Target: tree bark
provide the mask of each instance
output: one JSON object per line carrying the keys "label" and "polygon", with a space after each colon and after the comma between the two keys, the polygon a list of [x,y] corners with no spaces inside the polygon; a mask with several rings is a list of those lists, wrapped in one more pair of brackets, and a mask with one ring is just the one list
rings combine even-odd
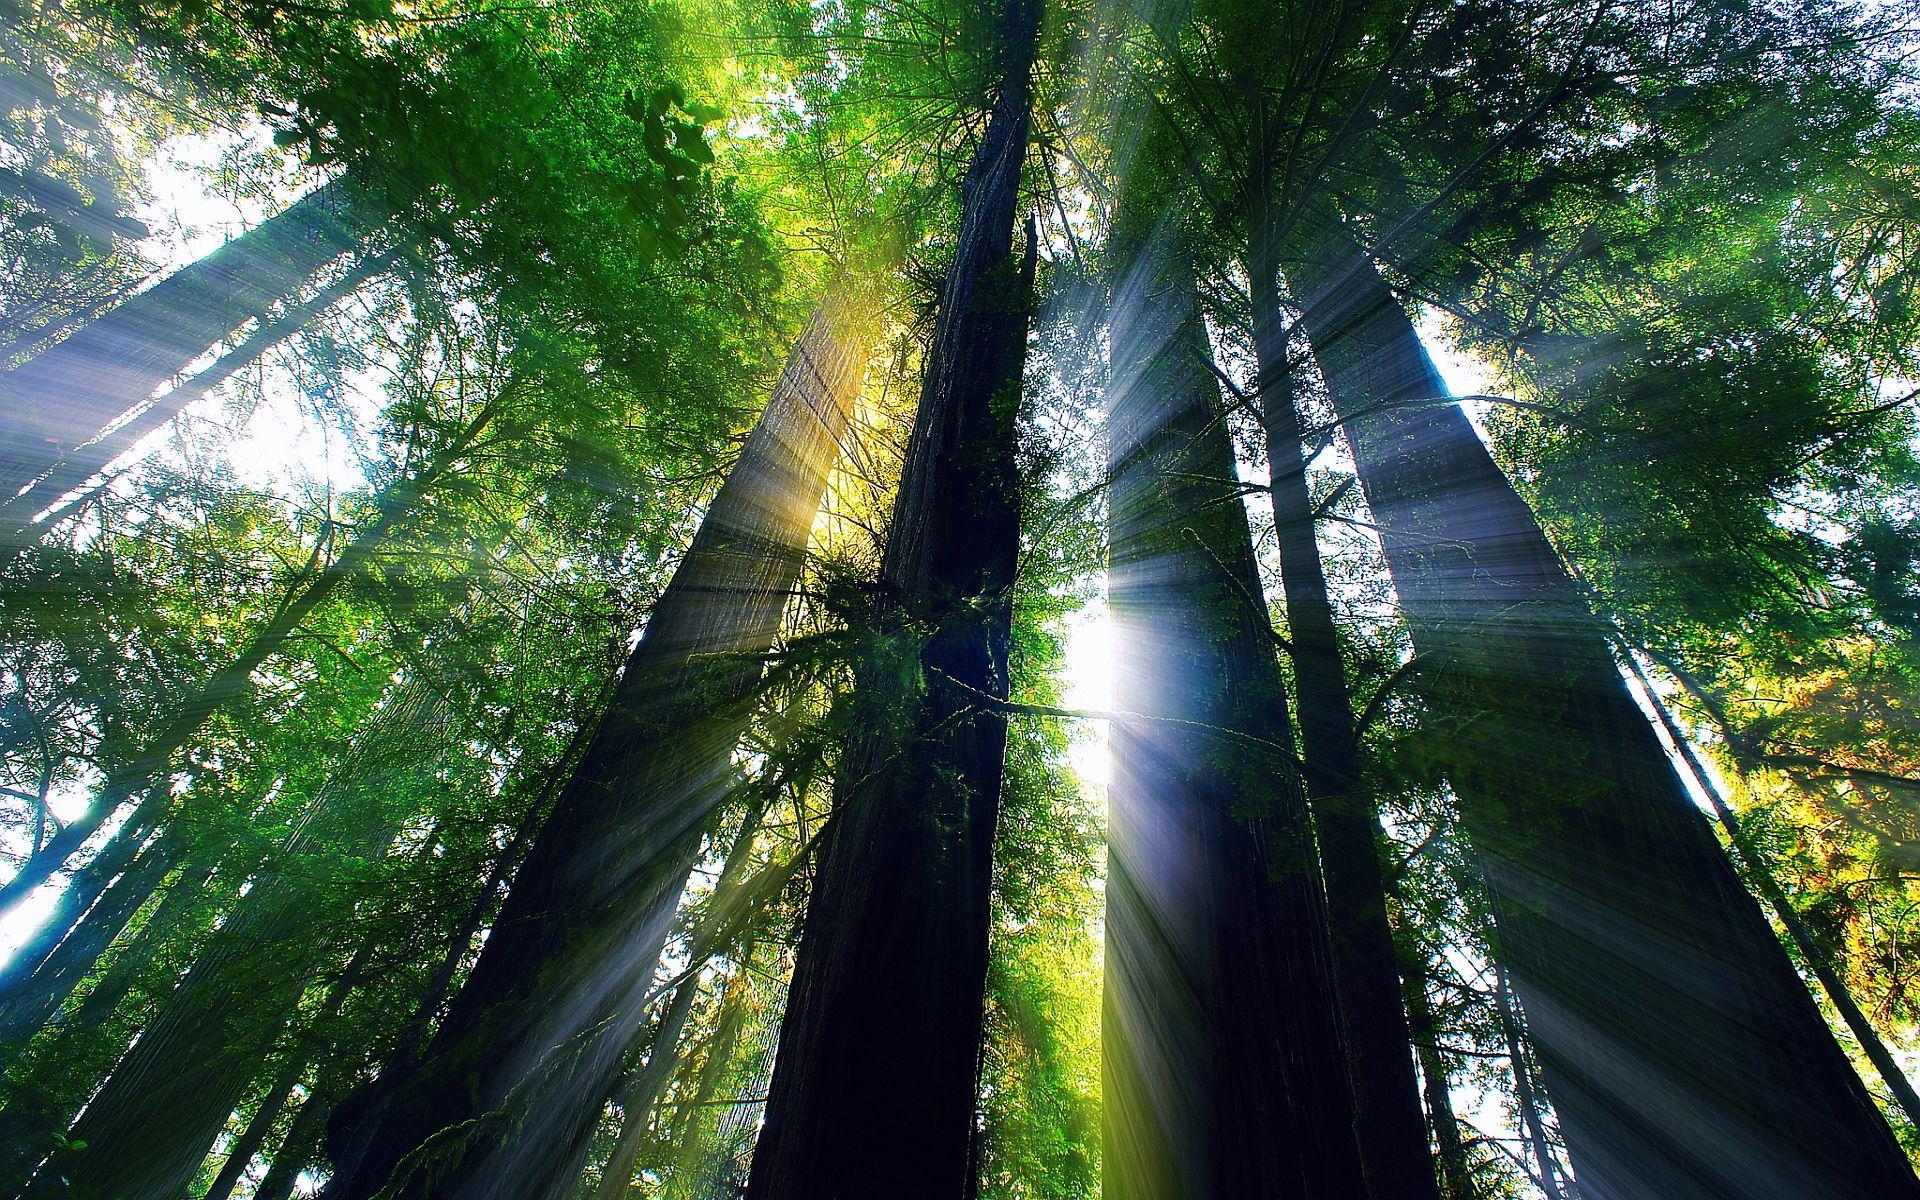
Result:
{"label": "tree bark", "polygon": [[527,854],[475,967],[416,1065],[388,1073],[340,1106],[328,1135],[335,1168],[328,1200],[365,1200],[384,1189],[393,1197],[520,1198],[560,1194],[572,1187],[585,1146],[635,1036],[677,903],[726,786],[732,750],[747,720],[748,704],[803,562],[807,539],[866,362],[866,315],[851,304],[827,303],[797,345],[767,408],[654,610],[593,739]]}
{"label": "tree bark", "polygon": [[1367,1194],[1377,1200],[1437,1200],[1438,1192],[1402,996],[1382,865],[1380,817],[1362,776],[1359,740],[1335,618],[1320,553],[1289,359],[1291,330],[1279,303],[1276,262],[1259,237],[1247,257],[1258,368],[1257,390],[1268,447],[1271,491],[1303,750],[1305,782],[1320,843],[1336,976],[1354,1089]]}
{"label": "tree bark", "polygon": [[323,267],[367,239],[387,217],[375,201],[344,178],[321,186],[272,218],[109,311],[0,377],[0,498],[11,498],[184,370],[201,354],[280,300],[295,293]]}
{"label": "tree bark", "polygon": [[1469,754],[1451,771],[1463,822],[1488,876],[1502,956],[1526,1013],[1583,1194],[1597,1200],[1706,1200],[1710,1197],[1920,1196],[1914,1173],[1626,687],[1598,624],[1538,526],[1447,393],[1407,317],[1370,262],[1349,244],[1332,244],[1290,269],[1305,323],[1353,451],[1437,713]]}
{"label": "tree bark", "polygon": [[962,189],[961,223],[925,362],[922,391],[881,563],[882,624],[925,635],[908,685],[884,670],[864,670],[856,681],[873,720],[843,753],[800,943],[761,1137],[755,1150],[748,1191],[753,1200],[962,1199],[968,1195],[987,968],[992,853],[1005,751],[1011,600],[1019,538],[1016,434],[1036,250],[1031,223],[1023,257],[1012,246],[1020,176],[1030,129],[1030,79],[1040,17],[1039,0],[1014,0],[995,7],[1002,78]]}
{"label": "tree bark", "polygon": [[1254,553],[1189,271],[1165,235],[1135,229],[1156,215],[1123,208],[1117,217],[1109,396],[1109,589],[1117,653],[1111,762],[1103,1043],[1106,1116],[1103,1194],[1114,1200],[1219,1200],[1237,1196],[1350,1197],[1365,1194],[1316,851],[1292,748],[1293,733]]}

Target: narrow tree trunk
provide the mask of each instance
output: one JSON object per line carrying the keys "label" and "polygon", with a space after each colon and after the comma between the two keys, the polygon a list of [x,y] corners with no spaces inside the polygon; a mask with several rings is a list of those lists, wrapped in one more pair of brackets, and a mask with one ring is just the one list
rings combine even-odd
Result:
{"label": "narrow tree trunk", "polygon": [[750,808],[733,840],[709,903],[710,916],[694,936],[695,947],[680,982],[657,1023],[643,1063],[617,1097],[622,1114],[622,1129],[595,1188],[598,1200],[624,1200],[630,1190],[634,1166],[645,1144],[652,1112],[679,1062],[677,1047],[698,991],[698,971],[720,948],[717,939],[721,933],[718,922],[725,919],[745,877],[752,844],[761,827],[765,803]]}
{"label": "narrow tree trunk", "polygon": [[552,793],[573,770],[591,729],[583,724],[553,768],[507,844],[497,856],[472,906],[453,930],[416,1009],[381,1068],[404,1075],[411,1070],[452,990],[456,974],[474,939],[487,925],[497,906],[501,892],[523,861],[527,846],[547,809]]}
{"label": "narrow tree trunk", "polygon": [[286,1135],[270,1157],[268,1168],[251,1200],[288,1200],[301,1175],[321,1158],[319,1146],[329,1114],[364,1063],[360,1054],[351,1053],[342,1041],[334,1039],[335,1054],[321,1063],[313,1086],[297,1108]]}
{"label": "narrow tree trunk", "polygon": [[1291,281],[1354,454],[1416,649],[1425,659],[1437,717],[1454,724],[1471,756],[1452,771],[1464,825],[1485,867],[1498,923],[1498,948],[1523,1003],[1583,1193],[1604,1200],[1703,1200],[1727,1196],[1920,1197],[1913,1171],[1627,689],[1598,624],[1526,507],[1452,403],[1401,306],[1350,244],[1297,267]]}
{"label": "narrow tree trunk", "polygon": [[678,1062],[676,1047],[698,992],[697,982],[690,978],[679,985],[659,1021],[645,1061],[618,1097],[622,1123],[616,1143],[602,1171],[594,1192],[600,1200],[625,1200],[630,1190],[634,1166],[646,1144],[650,1120],[657,1101]]}
{"label": "narrow tree trunk", "polygon": [[1509,980],[1504,969],[1494,963],[1496,1012],[1515,1085],[1515,1101],[1521,1120],[1521,1128],[1535,1162],[1535,1181],[1548,1200],[1562,1200],[1556,1160],[1545,1131],[1541,1101],[1534,1083]]}
{"label": "narrow tree trunk", "polygon": [[1718,788],[1704,763],[1628,647],[1622,650],[1656,714],[1741,859],[1749,881],[1767,903],[1882,1080],[1900,1111],[1915,1130],[1920,1132],[1920,1095],[1890,1052],[1879,1033],[1855,1001],[1843,977],[1800,916],[1773,873],[1763,851],[1748,839],[1739,819]]}
{"label": "narrow tree trunk", "polygon": [[0,377],[0,498],[9,498],[56,466],[66,454],[98,436],[105,427],[144,401],[213,345],[300,288],[324,266],[364,241],[386,219],[376,203],[356,186],[342,179],[316,189],[281,213],[114,308]]}
{"label": "narrow tree trunk", "polygon": [[716,1192],[733,1200],[740,1196],[737,1180],[716,1178],[716,1158],[723,1152],[719,1136],[702,1137],[704,1118],[716,1099],[737,1050],[747,1013],[738,975],[721,1001],[715,1025],[690,1097],[680,1105],[670,1130],[671,1143],[676,1149],[671,1194],[680,1197],[702,1196]]}
{"label": "narrow tree trunk", "polygon": [[281,1070],[269,1083],[256,1110],[243,1131],[228,1150],[226,1158],[202,1200],[228,1200],[249,1165],[265,1143],[291,1096],[292,1089],[306,1065],[306,1058],[290,1049],[284,1057]]}
{"label": "narrow tree trunk", "polygon": [[[310,1060],[297,1033],[285,1053],[281,1072],[270,1082],[259,1107],[241,1136],[236,1140],[203,1200],[227,1200],[253,1159],[264,1145]],[[363,942],[343,968],[320,1005],[319,1020],[326,1023],[338,1017],[351,991],[360,983],[367,959],[377,944],[369,939]],[[299,1124],[300,1113],[296,1113],[294,1124]],[[256,1190],[256,1200],[263,1190]]]}
{"label": "narrow tree trunk", "polygon": [[1190,275],[1161,236],[1137,229],[1154,217],[1132,211],[1123,198],[1117,229],[1109,405],[1109,590],[1117,651],[1110,802],[1103,1041],[1106,1117],[1103,1194],[1113,1200],[1213,1200],[1231,1196],[1354,1197],[1364,1192],[1321,888],[1308,813],[1292,754],[1293,731],[1246,518]]}
{"label": "narrow tree trunk", "polygon": [[[312,295],[265,321],[240,344],[202,371],[154,399],[151,404],[109,432],[68,451],[25,492],[0,500],[0,555],[25,544],[63,515],[60,499],[107,467],[113,460],[257,360],[264,354],[391,266],[393,254],[370,254]],[[38,522],[36,515],[52,506],[56,509]]]}
{"label": "narrow tree trunk", "polygon": [[[118,952],[97,981],[75,1007],[70,1021],[74,1027],[83,1030],[95,1029],[112,1016],[148,970],[166,938],[179,932],[182,914],[204,901],[201,893],[216,877],[217,871],[189,863],[163,893],[136,935]],[[257,863],[247,863],[240,869],[248,873]]]}
{"label": "narrow tree trunk", "polygon": [[1267,437],[1271,491],[1304,755],[1304,776],[1319,836],[1339,994],[1353,1081],[1367,1194],[1377,1200],[1437,1200],[1434,1164],[1426,1134],[1383,879],[1379,814],[1364,784],[1352,701],[1318,542],[1289,360],[1291,330],[1280,307],[1274,258],[1258,244],[1248,258],[1261,411]]}
{"label": "narrow tree trunk", "polygon": [[[0,888],[0,917],[15,908],[30,892],[58,872],[138,787],[165,773],[173,757],[215,712],[253,690],[253,672],[278,653],[315,609],[355,575],[385,544],[387,538],[412,509],[470,449],[514,386],[510,383],[485,404],[424,469],[390,486],[379,498],[376,516],[337,557],[290,597],[254,636],[246,650],[215,673],[181,705],[161,729],[119,766],[109,771],[87,812],[65,826]],[[135,828],[157,823],[172,805],[172,793],[163,787],[148,794],[127,819]]]}
{"label": "narrow tree trunk", "polygon": [[[394,1197],[529,1198],[567,1189],[636,1032],[677,902],[727,784],[731,752],[747,719],[748,704],[803,561],[807,538],[866,362],[866,314],[828,303],[797,345],[760,421],[652,614],[604,718],[518,873],[479,960],[416,1066],[388,1074],[340,1107],[328,1143],[338,1149],[329,1200],[363,1200],[387,1188]],[[449,1126],[461,1131],[417,1152]]]}
{"label": "narrow tree trunk", "polygon": [[316,1145],[327,1117],[328,1105],[318,1087],[304,1098],[296,1112],[286,1137],[273,1155],[267,1170],[253,1196],[253,1200],[288,1200],[300,1176],[317,1158]]}
{"label": "narrow tree trunk", "polygon": [[1438,1152],[1435,1158],[1443,1200],[1477,1200],[1472,1168],[1452,1101],[1448,1068],[1437,1046],[1441,1031],[1428,994],[1425,955],[1410,949],[1403,957],[1402,977],[1408,1023],[1423,1080],[1426,1109]]}
{"label": "narrow tree trunk", "polygon": [[1036,248],[1030,223],[1024,258],[1012,246],[1019,182],[1030,126],[1030,74],[1040,16],[1039,0],[1013,0],[995,8],[1000,87],[963,186],[960,229],[925,362],[922,392],[882,558],[883,621],[922,621],[929,634],[917,653],[920,686],[888,687],[872,669],[856,681],[876,720],[844,753],[806,916],[749,1191],[754,1200],[854,1200],[902,1197],[961,1200],[967,1197],[987,968],[992,848],[1004,765],[1011,603],[1019,534],[1016,434]]}

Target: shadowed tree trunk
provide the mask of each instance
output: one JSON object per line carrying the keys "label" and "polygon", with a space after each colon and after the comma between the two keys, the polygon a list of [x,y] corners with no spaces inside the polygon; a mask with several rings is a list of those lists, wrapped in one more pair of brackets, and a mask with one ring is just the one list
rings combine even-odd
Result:
{"label": "shadowed tree trunk", "polygon": [[1030,222],[1024,256],[1012,246],[1020,175],[1030,128],[1030,74],[1041,13],[1038,0],[988,5],[1002,65],[998,92],[962,188],[962,219],[925,362],[922,391],[881,565],[882,626],[904,626],[909,644],[922,633],[917,662],[897,672],[867,668],[855,682],[871,721],[844,752],[799,947],[761,1136],[754,1154],[748,1193],[756,1200],[848,1200],[911,1197],[960,1200],[969,1195],[988,952],[992,850],[1004,763],[1012,590],[1020,536],[1016,435],[1036,249]]}
{"label": "shadowed tree trunk", "polygon": [[1382,867],[1380,817],[1363,779],[1357,730],[1334,613],[1320,554],[1289,357],[1291,330],[1280,304],[1275,259],[1258,237],[1248,257],[1260,403],[1270,463],[1270,483],[1301,730],[1305,780],[1320,841],[1336,974],[1353,1081],[1368,1195],[1378,1200],[1437,1200],[1438,1194],[1401,989]]}
{"label": "shadowed tree trunk", "polygon": [[292,295],[326,265],[366,240],[387,218],[381,207],[351,182],[338,179],[311,192],[279,214],[112,309],[0,377],[0,499],[12,497],[186,369],[193,360],[280,300]]}
{"label": "shadowed tree trunk", "polygon": [[1289,268],[1305,324],[1350,442],[1416,649],[1428,662],[1429,689],[1464,752],[1451,777],[1496,908],[1498,948],[1526,1014],[1583,1195],[1593,1200],[1704,1200],[1725,1197],[1920,1197],[1914,1173],[1625,685],[1598,624],[1529,511],[1453,403],[1398,301],[1352,244],[1332,243],[1315,259]]}
{"label": "shadowed tree trunk", "polygon": [[732,753],[803,560],[808,535],[865,365],[867,313],[829,302],[797,345],[763,415],[652,613],[608,710],[517,874],[477,964],[417,1063],[380,1079],[339,1107],[328,1139],[336,1170],[329,1200],[364,1200],[385,1188],[394,1197],[524,1198],[567,1193],[636,1033],[677,903],[726,787]]}
{"label": "shadowed tree trunk", "polygon": [[1211,1200],[1229,1196],[1354,1197],[1364,1193],[1322,895],[1309,816],[1291,750],[1293,733],[1230,445],[1188,268],[1163,236],[1130,228],[1153,217],[1123,209],[1118,217],[1109,396],[1109,590],[1117,646],[1107,897],[1103,1057],[1106,1121],[1103,1194],[1115,1200]]}
{"label": "shadowed tree trunk", "polygon": [[1831,1003],[1882,1080],[1897,1107],[1916,1130],[1920,1130],[1920,1096],[1853,995],[1843,976],[1802,918],[1773,873],[1764,851],[1747,837],[1739,817],[1722,794],[1710,771],[1639,663],[1631,646],[1623,646],[1622,654],[1640,684],[1659,721],[1738,854],[1748,881],[1766,902],[1800,954],[1802,960],[1820,982]]}
{"label": "shadowed tree trunk", "polygon": [[1437,1149],[1435,1162],[1440,1190],[1445,1200],[1476,1200],[1478,1194],[1460,1123],[1453,1107],[1448,1069],[1438,1047],[1441,1030],[1428,993],[1427,955],[1416,946],[1408,945],[1403,948],[1401,972],[1407,1019],[1422,1078],[1427,1115]]}

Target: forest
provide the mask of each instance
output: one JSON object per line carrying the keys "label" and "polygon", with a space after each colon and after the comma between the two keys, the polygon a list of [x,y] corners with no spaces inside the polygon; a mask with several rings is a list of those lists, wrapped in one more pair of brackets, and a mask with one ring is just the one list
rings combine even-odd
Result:
{"label": "forest", "polygon": [[1920,1200],[1920,1],[1870,0],[0,0],[0,1200]]}

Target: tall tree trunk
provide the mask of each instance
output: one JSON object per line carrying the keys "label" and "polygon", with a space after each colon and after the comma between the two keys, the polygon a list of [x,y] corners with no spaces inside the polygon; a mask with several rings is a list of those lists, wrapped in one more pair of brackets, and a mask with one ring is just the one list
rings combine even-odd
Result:
{"label": "tall tree trunk", "polygon": [[571,1189],[579,1160],[645,1013],[645,997],[701,839],[725,793],[731,753],[747,720],[749,702],[804,558],[807,539],[865,365],[867,313],[829,302],[797,345],[763,415],[653,612],[608,710],[517,874],[479,960],[417,1064],[381,1079],[340,1107],[329,1136],[336,1169],[329,1200],[363,1200],[386,1188],[393,1197],[525,1198]]}
{"label": "tall tree trunk", "polygon": [[383,1063],[382,1070],[404,1074],[412,1069],[453,989],[458,970],[476,936],[486,928],[498,905],[500,894],[523,861],[527,846],[546,812],[553,792],[577,765],[579,754],[585,747],[591,727],[582,724],[556,764],[508,842],[496,858],[474,902],[446,939],[445,947],[414,1012]]}
{"label": "tall tree trunk", "polygon": [[1452,773],[1463,825],[1482,860],[1497,914],[1498,948],[1523,1003],[1583,1193],[1595,1200],[1703,1200],[1727,1196],[1920,1197],[1914,1173],[1626,687],[1598,624],[1534,520],[1447,393],[1404,311],[1374,269],[1348,242],[1296,266],[1290,280],[1353,450],[1403,610],[1442,718],[1455,723],[1470,754]]}
{"label": "tall tree trunk", "polygon": [[[437,450],[423,469],[389,486],[378,499],[377,514],[333,561],[285,600],[240,655],[212,675],[145,744],[109,772],[86,813],[64,826],[0,888],[0,917],[13,909],[35,888],[57,873],[138,787],[165,773],[173,757],[211,716],[227,704],[252,692],[254,672],[280,651],[307,617],[382,549],[388,537],[428,492],[467,454],[515,385],[510,382],[486,402],[447,445]],[[170,790],[162,788],[149,793],[127,819],[136,828],[157,823],[173,804]]]}
{"label": "tall tree trunk", "polygon": [[320,187],[264,223],[129,299],[0,377],[0,498],[11,498],[180,373],[198,356],[282,299],[292,295],[326,265],[366,240],[387,217],[377,203],[344,178]]}
{"label": "tall tree trunk", "polygon": [[306,326],[313,318],[334,306],[392,265],[394,254],[370,254],[313,294],[263,322],[246,339],[198,374],[155,398],[151,404],[105,434],[66,451],[54,465],[25,492],[0,500],[0,556],[24,545],[63,514],[58,507],[42,522],[34,517],[107,467],[113,460],[257,360],[268,350]]}
{"label": "tall tree trunk", "polygon": [[[1365,1194],[1322,893],[1309,816],[1292,753],[1293,732],[1248,526],[1191,279],[1158,235],[1146,235],[1137,252],[1116,254],[1109,398],[1109,590],[1116,640],[1115,702],[1122,716],[1112,725],[1103,1044],[1106,1116],[1103,1194],[1115,1200],[1213,1200],[1244,1195],[1326,1199]],[[1120,233],[1149,216],[1121,211]]]}
{"label": "tall tree trunk", "polygon": [[[311,1034],[311,1030],[295,1032],[284,1052],[281,1070],[270,1082],[255,1113],[242,1133],[235,1141],[203,1200],[227,1200],[253,1159],[265,1144],[312,1057],[303,1044],[302,1034]],[[367,960],[378,945],[372,938],[363,942],[344,966],[319,1006],[317,1024],[329,1023],[338,1017],[351,992],[362,980]]]}
{"label": "tall tree trunk", "polygon": [[202,1200],[228,1200],[253,1160],[262,1148],[292,1096],[292,1090],[306,1064],[304,1057],[289,1051],[283,1060],[281,1070],[269,1083],[247,1125],[228,1149],[226,1156]]}
{"label": "tall tree trunk", "polygon": [[762,1133],[752,1163],[749,1193],[755,1200],[962,1199],[968,1195],[987,969],[992,849],[1004,763],[1012,591],[1020,535],[1016,435],[1036,249],[1031,223],[1023,256],[1012,246],[1020,175],[1030,128],[1030,76],[1041,13],[1038,0],[1013,0],[990,7],[1002,67],[998,93],[963,185],[960,229],[925,361],[922,391],[882,559],[883,622],[925,622],[914,685],[871,669],[856,681],[879,726],[862,730],[843,755],[799,946]]}
{"label": "tall tree trunk", "polygon": [[621,1130],[594,1190],[598,1200],[625,1200],[631,1186],[633,1169],[645,1144],[653,1110],[679,1062],[677,1047],[699,990],[698,969],[720,950],[721,922],[725,921],[745,878],[754,840],[760,830],[766,804],[758,803],[747,812],[730,846],[709,904],[709,915],[693,938],[694,948],[681,980],[659,1018],[645,1058],[617,1097],[622,1116]]}
{"label": "tall tree trunk", "polygon": [[1382,867],[1380,817],[1362,776],[1358,735],[1336,623],[1320,553],[1289,358],[1291,331],[1280,304],[1276,261],[1259,237],[1247,258],[1258,369],[1258,392],[1270,463],[1270,483],[1298,705],[1306,784],[1320,841],[1337,983],[1353,1081],[1368,1195],[1378,1200],[1437,1200],[1438,1193],[1406,1018]]}
{"label": "tall tree trunk", "polygon": [[289,1200],[301,1174],[318,1158],[318,1143],[334,1095],[317,1086],[300,1103],[285,1137],[273,1155],[267,1170],[253,1196],[253,1200]]}
{"label": "tall tree trunk", "polygon": [[1426,1110],[1437,1148],[1436,1163],[1440,1191],[1445,1200],[1477,1200],[1472,1167],[1452,1102],[1449,1071],[1437,1043],[1441,1032],[1428,992],[1427,962],[1425,952],[1409,945],[1402,953],[1402,977],[1408,1024],[1423,1082]]}

